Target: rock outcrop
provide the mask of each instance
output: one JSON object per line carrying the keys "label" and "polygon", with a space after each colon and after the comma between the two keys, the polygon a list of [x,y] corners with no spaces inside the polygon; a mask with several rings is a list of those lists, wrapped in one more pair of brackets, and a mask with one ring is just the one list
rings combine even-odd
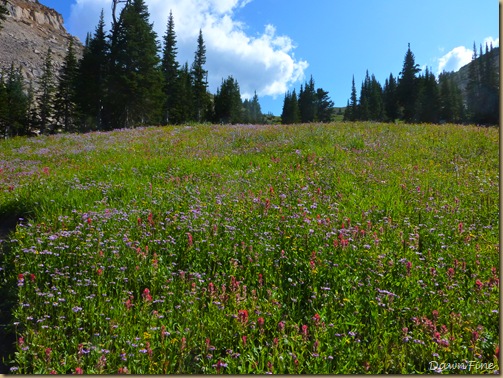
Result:
{"label": "rock outcrop", "polygon": [[32,81],[36,88],[37,80],[42,74],[43,63],[49,48],[51,48],[55,74],[61,66],[67,53],[70,40],[74,40],[75,51],[77,56],[81,56],[83,49],[82,43],[78,39],[67,32],[63,24],[63,17],[56,11],[42,4],[37,0],[7,0],[8,15],[0,30],[0,68],[9,68],[13,62],[16,67],[20,67],[23,75],[27,81]]}

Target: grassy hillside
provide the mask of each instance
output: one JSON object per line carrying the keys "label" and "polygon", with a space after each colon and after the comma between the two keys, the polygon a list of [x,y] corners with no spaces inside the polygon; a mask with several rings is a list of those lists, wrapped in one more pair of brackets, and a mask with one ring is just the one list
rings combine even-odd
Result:
{"label": "grassy hillside", "polygon": [[14,350],[8,363],[11,372],[20,373],[215,373],[428,373],[441,370],[457,373],[480,373],[500,370],[496,356],[499,350],[499,137],[497,129],[449,125],[399,125],[364,123],[284,126],[208,126],[145,128],[79,135],[65,135],[0,141],[0,217],[6,225],[11,217],[22,218],[15,231],[3,240],[2,291],[14,301],[9,329],[16,333]]}

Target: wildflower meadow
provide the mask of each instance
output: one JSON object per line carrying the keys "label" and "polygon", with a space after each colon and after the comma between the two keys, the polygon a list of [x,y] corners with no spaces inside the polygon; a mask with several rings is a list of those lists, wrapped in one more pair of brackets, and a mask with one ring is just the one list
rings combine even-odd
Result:
{"label": "wildflower meadow", "polygon": [[16,374],[260,374],[499,373],[499,300],[499,129],[470,126],[357,123],[291,125],[202,125],[140,128],[77,135],[69,134],[0,140],[0,218],[5,230],[0,236],[1,260],[0,271],[3,319],[8,319],[2,338],[11,341],[3,357],[9,373]]}

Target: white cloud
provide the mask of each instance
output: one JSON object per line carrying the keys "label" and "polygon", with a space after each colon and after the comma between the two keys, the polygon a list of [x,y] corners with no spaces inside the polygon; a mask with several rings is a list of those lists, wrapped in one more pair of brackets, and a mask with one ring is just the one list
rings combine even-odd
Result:
{"label": "white cloud", "polygon": [[485,53],[485,48],[486,42],[489,48],[492,42],[493,48],[498,47],[499,47],[499,38],[494,39],[492,36],[490,37],[485,38],[482,44]]}
{"label": "white cloud", "polygon": [[[275,97],[282,94],[293,84],[304,79],[304,72],[308,66],[307,61],[295,59],[293,52],[295,46],[290,37],[278,34],[273,25],[265,25],[262,34],[252,36],[245,33],[246,25],[234,20],[234,12],[247,5],[253,0],[146,0],[155,30],[160,40],[164,36],[170,9],[173,12],[178,51],[179,64],[192,63],[197,45],[198,29],[202,29],[206,50],[207,63],[205,67],[209,73],[208,79],[211,92],[215,93],[222,80],[231,75],[238,81],[243,97],[250,98],[255,90],[259,96],[269,95]],[[100,12],[104,8],[107,27],[111,24],[111,0],[75,0],[68,23],[69,31],[83,40],[87,32],[93,32],[98,21]]]}
{"label": "white cloud", "polygon": [[438,66],[438,70],[437,74],[444,72],[454,72],[458,70],[463,66],[469,63],[472,59],[473,51],[463,46],[459,46],[450,51],[439,59]]}
{"label": "white cloud", "polygon": [[[437,75],[444,71],[449,72],[455,72],[465,65],[471,62],[473,54],[473,47],[469,48],[464,46],[460,46],[453,49],[443,56],[438,60],[438,66]],[[489,47],[492,42],[493,48],[500,46],[499,45],[499,38],[488,37],[482,42],[483,52],[485,52],[485,48],[486,42]],[[479,45],[477,48],[477,54],[479,54]]]}

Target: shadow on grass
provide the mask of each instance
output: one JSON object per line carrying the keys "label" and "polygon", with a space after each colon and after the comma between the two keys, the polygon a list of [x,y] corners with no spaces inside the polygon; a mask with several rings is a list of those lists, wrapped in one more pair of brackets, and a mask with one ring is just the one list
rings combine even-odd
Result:
{"label": "shadow on grass", "polygon": [[14,358],[15,346],[15,333],[13,327],[12,311],[17,302],[17,287],[15,278],[12,272],[12,268],[9,243],[9,235],[15,231],[20,215],[16,212],[2,212],[0,208],[0,341],[0,374],[6,374],[10,373],[10,361]]}

